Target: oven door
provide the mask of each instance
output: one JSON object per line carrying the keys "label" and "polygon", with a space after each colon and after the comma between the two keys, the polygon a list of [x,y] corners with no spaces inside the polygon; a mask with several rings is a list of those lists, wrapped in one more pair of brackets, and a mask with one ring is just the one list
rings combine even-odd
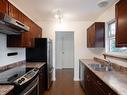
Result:
{"label": "oven door", "polygon": [[37,77],[29,84],[28,85],[19,95],[39,95],[39,77]]}

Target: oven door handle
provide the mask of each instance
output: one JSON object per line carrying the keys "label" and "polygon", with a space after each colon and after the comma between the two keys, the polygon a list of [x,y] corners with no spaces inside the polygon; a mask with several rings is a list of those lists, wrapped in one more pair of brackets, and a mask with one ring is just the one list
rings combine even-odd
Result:
{"label": "oven door handle", "polygon": [[37,77],[37,80],[35,84],[26,92],[25,92],[22,94],[20,95],[29,95],[33,90],[37,85],[37,91],[38,89],[37,94],[38,95],[39,95],[39,87],[38,82],[39,84],[39,79]]}

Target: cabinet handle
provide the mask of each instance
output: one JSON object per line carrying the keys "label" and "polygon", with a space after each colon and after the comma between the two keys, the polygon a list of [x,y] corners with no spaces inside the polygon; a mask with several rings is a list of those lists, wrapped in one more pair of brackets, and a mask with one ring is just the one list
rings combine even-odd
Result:
{"label": "cabinet handle", "polygon": [[31,46],[31,42],[29,42],[29,46]]}
{"label": "cabinet handle", "polygon": [[[97,81],[97,82],[101,87],[102,83],[101,85],[100,81]],[[110,94],[109,93],[109,95],[110,95]]]}
{"label": "cabinet handle", "polygon": [[87,81],[90,81],[90,77],[91,76],[87,75]]}
{"label": "cabinet handle", "polygon": [[89,76],[87,74],[87,79],[89,79]]}

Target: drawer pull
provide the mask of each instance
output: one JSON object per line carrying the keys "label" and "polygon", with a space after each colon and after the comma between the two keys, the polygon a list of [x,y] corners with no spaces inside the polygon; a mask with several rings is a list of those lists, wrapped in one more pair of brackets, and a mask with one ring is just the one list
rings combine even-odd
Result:
{"label": "drawer pull", "polygon": [[[103,85],[99,82],[101,81],[97,81],[98,84],[101,85]],[[109,95],[110,95],[110,94],[109,93]]]}

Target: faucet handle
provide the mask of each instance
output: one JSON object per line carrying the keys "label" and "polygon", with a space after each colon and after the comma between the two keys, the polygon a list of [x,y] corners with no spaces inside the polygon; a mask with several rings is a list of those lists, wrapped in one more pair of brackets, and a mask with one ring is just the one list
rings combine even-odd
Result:
{"label": "faucet handle", "polygon": [[106,59],[105,62],[109,65],[111,66],[112,64],[112,62],[108,59]]}

